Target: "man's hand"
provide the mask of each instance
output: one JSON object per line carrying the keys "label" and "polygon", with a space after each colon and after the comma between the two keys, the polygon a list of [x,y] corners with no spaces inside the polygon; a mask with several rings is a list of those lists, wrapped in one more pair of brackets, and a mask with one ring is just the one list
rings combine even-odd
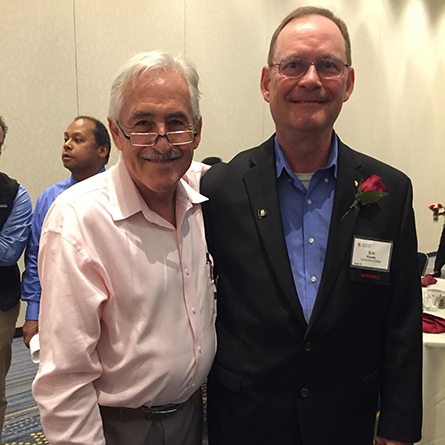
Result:
{"label": "man's hand", "polygon": [[34,335],[38,333],[38,320],[26,320],[22,328],[23,332],[23,339],[25,344],[29,349],[29,344],[31,339]]}
{"label": "man's hand", "polygon": [[386,439],[382,437],[378,436],[376,436],[375,445],[413,445],[413,443],[411,442],[403,442]]}

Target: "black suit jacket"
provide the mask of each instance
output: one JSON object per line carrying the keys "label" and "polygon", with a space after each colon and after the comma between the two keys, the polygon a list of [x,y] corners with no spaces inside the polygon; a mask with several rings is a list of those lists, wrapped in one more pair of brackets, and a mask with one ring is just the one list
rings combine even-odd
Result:
{"label": "black suit jacket", "polygon": [[[274,143],[272,138],[259,147],[240,153],[230,163],[217,165],[207,172],[201,183],[201,192],[210,198],[203,206],[208,243],[218,277],[217,354],[209,382],[209,431],[211,444],[239,445],[258,444],[297,445],[356,445],[372,443],[374,421],[379,395],[381,407],[379,434],[385,437],[407,442],[420,440],[421,417],[422,325],[421,291],[416,252],[417,244],[412,206],[412,192],[410,180],[396,169],[355,151],[339,142],[338,173],[325,262],[318,293],[309,324],[305,321],[293,280],[282,225],[276,182]],[[378,274],[380,279],[366,278],[369,272],[350,268],[353,235],[394,242],[390,272]],[[380,176],[389,195],[368,207],[354,208],[343,220],[356,192],[355,181],[360,182],[374,174]]]}

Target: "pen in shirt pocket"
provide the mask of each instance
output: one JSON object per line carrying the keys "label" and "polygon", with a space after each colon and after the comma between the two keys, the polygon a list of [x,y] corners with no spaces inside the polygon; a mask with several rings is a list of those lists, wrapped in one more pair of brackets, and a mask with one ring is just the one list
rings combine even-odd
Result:
{"label": "pen in shirt pocket", "polygon": [[209,252],[206,252],[206,265],[209,265],[210,271],[211,282],[214,283],[213,266],[213,261],[212,257]]}

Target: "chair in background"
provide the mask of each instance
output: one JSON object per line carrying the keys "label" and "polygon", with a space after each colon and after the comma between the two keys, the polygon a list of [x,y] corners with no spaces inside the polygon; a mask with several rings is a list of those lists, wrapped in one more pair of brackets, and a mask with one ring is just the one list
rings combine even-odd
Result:
{"label": "chair in background", "polygon": [[428,263],[429,260],[427,254],[426,254],[422,252],[418,252],[417,254],[418,258],[420,275],[424,277],[425,273]]}

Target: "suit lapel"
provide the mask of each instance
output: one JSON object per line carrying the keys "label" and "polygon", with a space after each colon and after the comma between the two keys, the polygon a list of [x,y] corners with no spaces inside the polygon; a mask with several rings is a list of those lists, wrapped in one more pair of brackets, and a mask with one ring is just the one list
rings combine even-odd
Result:
{"label": "suit lapel", "polygon": [[[289,303],[294,310],[302,324],[306,324],[293,280],[283,229],[277,189],[274,149],[274,141],[273,137],[260,147],[251,158],[252,168],[244,174],[243,178],[249,198],[253,215],[271,267],[280,286]],[[338,175],[326,254],[322,277],[309,325],[308,331],[315,322],[328,298],[340,269],[350,254],[356,220],[359,212],[359,208],[352,209],[346,217],[342,219],[352,202],[357,189],[355,183],[359,183],[364,179],[358,170],[360,165],[354,156],[354,152],[339,141]]]}
{"label": "suit lapel", "polygon": [[358,170],[360,165],[354,156],[354,152],[339,141],[338,174],[333,208],[329,232],[328,242],[321,282],[309,324],[308,331],[315,322],[330,294],[341,267],[345,264],[345,261],[349,262],[349,256],[351,252],[353,234],[356,221],[359,211],[358,207],[353,209],[343,218],[353,200],[353,197],[357,190],[356,183],[360,183],[364,179]]}
{"label": "suit lapel", "polygon": [[244,174],[243,178],[250,201],[252,214],[255,221],[271,267],[280,286],[285,296],[301,322],[306,325],[301,306],[295,288],[284,235],[276,181],[276,174],[274,150],[274,141],[273,137],[260,147],[251,159],[251,169]]}

